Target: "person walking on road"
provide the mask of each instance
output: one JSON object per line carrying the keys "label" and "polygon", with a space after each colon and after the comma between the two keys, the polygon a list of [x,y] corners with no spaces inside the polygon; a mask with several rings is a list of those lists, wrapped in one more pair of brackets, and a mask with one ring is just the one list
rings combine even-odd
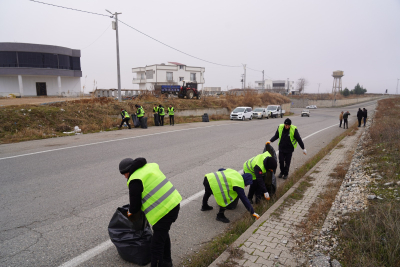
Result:
{"label": "person walking on road", "polygon": [[360,107],[357,113],[358,125],[359,128],[361,125],[361,123],[363,115],[363,111],[361,109]]}
{"label": "person walking on road", "polygon": [[159,169],[159,165],[155,163],[147,163],[146,158],[137,158],[134,160],[131,158],[125,158],[119,164],[119,171],[127,180],[127,185],[129,189],[129,194],[130,204],[128,212],[128,217],[137,215],[143,212],[153,229],[153,235],[151,243],[151,267],[172,267],[171,248],[171,242],[169,232],[171,225],[175,222],[178,217],[182,197],[172,184]]}
{"label": "person walking on road", "polygon": [[243,164],[243,172],[248,173],[252,175],[253,183],[250,187],[248,195],[248,199],[250,200],[250,203],[252,203],[253,196],[256,195],[256,203],[259,203],[263,196],[266,200],[270,200],[270,196],[267,190],[264,180],[264,175],[269,171],[275,172],[277,167],[277,163],[275,159],[271,155],[268,151],[251,158]]}
{"label": "person walking on road", "polygon": [[138,118],[140,123],[142,122],[142,119],[145,113],[145,112],[142,106],[141,106],[137,104],[135,106],[137,109],[136,113],[137,117]]}
{"label": "person walking on road", "polygon": [[208,205],[208,200],[211,195],[214,195],[216,201],[220,208],[216,218],[216,220],[225,223],[230,223],[229,219],[225,217],[224,213],[226,209],[232,210],[236,208],[238,203],[239,198],[251,215],[257,219],[261,218],[254,210],[247,197],[246,197],[244,189],[253,183],[252,176],[251,174],[246,173],[242,175],[234,169],[225,169],[221,168],[216,172],[206,174],[203,183],[205,190],[202,203],[201,211],[208,211],[213,209],[213,207]]}
{"label": "person walking on road", "polygon": [[123,127],[124,121],[128,126],[130,130],[131,128],[131,127],[129,123],[130,117],[130,116],[127,111],[121,108],[121,114],[120,112],[122,119],[121,123],[119,127],[121,130],[122,125]]}
{"label": "person walking on road", "polygon": [[164,121],[165,111],[163,106],[161,105],[159,105],[159,109],[158,111],[160,119],[160,126],[164,126]]}
{"label": "person walking on road", "polygon": [[341,127],[343,119],[343,112],[344,114],[343,110],[340,114],[339,118],[340,122],[339,128],[340,127]]}
{"label": "person walking on road", "polygon": [[364,128],[366,126],[367,114],[367,109],[363,108],[363,120]]}
{"label": "person walking on road", "polygon": [[347,126],[347,130],[348,128],[348,116],[352,114],[349,113],[349,111],[345,111],[347,112],[343,114],[343,118],[344,122],[343,124],[343,128],[346,129],[346,124]]}
{"label": "person walking on road", "polygon": [[280,124],[274,136],[270,140],[267,144],[274,142],[275,140],[279,139],[279,156],[280,174],[277,176],[280,178],[287,179],[291,162],[292,154],[298,143],[306,156],[307,152],[304,145],[296,126],[291,125],[291,121],[288,117],[284,122],[284,124]]}
{"label": "person walking on road", "polygon": [[170,104],[168,108],[169,119],[170,121],[170,125],[174,126],[174,111],[175,111],[171,104]]}

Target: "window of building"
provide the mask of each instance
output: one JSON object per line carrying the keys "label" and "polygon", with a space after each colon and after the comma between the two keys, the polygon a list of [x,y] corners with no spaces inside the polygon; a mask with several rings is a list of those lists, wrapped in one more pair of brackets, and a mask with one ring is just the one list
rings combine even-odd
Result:
{"label": "window of building", "polygon": [[80,58],[78,57],[70,57],[71,61],[71,69],[74,70],[81,70],[80,62]]}
{"label": "window of building", "polygon": [[273,83],[273,87],[285,87],[285,83]]}
{"label": "window of building", "polygon": [[59,67],[59,69],[69,69],[71,68],[69,56],[65,55],[58,55]]}
{"label": "window of building", "polygon": [[196,81],[196,73],[190,73],[190,80],[192,81]]}
{"label": "window of building", "polygon": [[184,81],[184,77],[179,77],[179,81]]}
{"label": "window of building", "polygon": [[184,65],[179,65],[179,69],[184,69]]}
{"label": "window of building", "polygon": [[17,67],[17,53],[15,52],[2,51],[1,53],[0,51],[0,67]]}
{"label": "window of building", "polygon": [[153,79],[153,70],[147,70],[146,73],[146,78],[149,79]]}
{"label": "window of building", "polygon": [[145,79],[145,73],[141,73],[140,75],[140,79]]}
{"label": "window of building", "polygon": [[173,81],[173,72],[166,72],[166,77],[167,81]]}

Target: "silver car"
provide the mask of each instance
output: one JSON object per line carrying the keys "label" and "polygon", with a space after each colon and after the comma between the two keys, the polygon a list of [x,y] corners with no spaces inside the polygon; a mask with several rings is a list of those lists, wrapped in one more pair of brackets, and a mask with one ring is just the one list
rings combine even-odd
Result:
{"label": "silver car", "polygon": [[304,109],[305,110],[302,110],[301,114],[302,118],[304,116],[306,116],[310,117],[310,111],[308,109]]}

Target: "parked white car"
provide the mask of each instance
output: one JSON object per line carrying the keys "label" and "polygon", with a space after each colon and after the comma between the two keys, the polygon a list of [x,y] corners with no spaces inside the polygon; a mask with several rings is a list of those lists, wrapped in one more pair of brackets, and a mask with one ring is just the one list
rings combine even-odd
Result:
{"label": "parked white car", "polygon": [[310,117],[310,111],[308,109],[304,109],[305,110],[302,110],[301,114],[302,118],[304,116],[306,116]]}
{"label": "parked white car", "polygon": [[309,105],[311,106],[307,106],[306,109],[317,109],[317,106],[315,105]]}
{"label": "parked white car", "polygon": [[252,109],[251,107],[237,107],[231,112],[230,117],[231,120],[243,120],[247,119],[252,120],[253,116]]}
{"label": "parked white car", "polygon": [[282,118],[285,113],[285,110],[283,110],[281,105],[268,105],[267,107],[267,111],[270,117],[272,118],[276,118],[280,117]]}
{"label": "parked white car", "polygon": [[269,118],[268,114],[270,113],[268,112],[267,112],[266,108],[257,108],[253,110],[253,118],[264,119],[262,118],[267,118],[267,119]]}

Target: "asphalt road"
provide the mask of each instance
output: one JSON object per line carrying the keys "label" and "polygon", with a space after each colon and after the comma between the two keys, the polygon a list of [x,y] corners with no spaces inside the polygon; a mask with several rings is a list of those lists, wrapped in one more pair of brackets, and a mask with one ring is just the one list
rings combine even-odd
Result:
{"label": "asphalt road", "polygon": [[[114,246],[110,244],[107,229],[108,223],[116,208],[129,202],[126,180],[118,171],[119,161],[127,157],[144,157],[150,162],[158,163],[160,168],[181,194],[184,200],[177,222],[173,224],[170,232],[172,241],[173,259],[176,263],[223,231],[228,225],[216,221],[217,205],[211,196],[209,204],[215,207],[213,211],[200,212],[203,175],[223,167],[241,170],[244,162],[255,155],[261,153],[265,142],[273,136],[278,126],[284,118],[246,121],[222,121],[206,123],[197,123],[141,129],[125,130],[26,142],[0,146],[0,266],[133,266],[120,258]],[[308,151],[307,156],[303,155],[301,149],[297,148],[292,159],[291,172],[301,165],[343,131],[338,125],[339,112],[343,109],[351,111],[350,124],[354,123],[358,107],[372,108],[376,101],[343,108],[335,108],[311,110],[311,117],[299,117],[301,109],[293,109],[292,124],[296,125]],[[243,216],[251,216],[240,203],[237,209],[225,213],[231,221]],[[272,144],[277,149],[278,141]],[[187,199],[197,193],[197,197]]]}

